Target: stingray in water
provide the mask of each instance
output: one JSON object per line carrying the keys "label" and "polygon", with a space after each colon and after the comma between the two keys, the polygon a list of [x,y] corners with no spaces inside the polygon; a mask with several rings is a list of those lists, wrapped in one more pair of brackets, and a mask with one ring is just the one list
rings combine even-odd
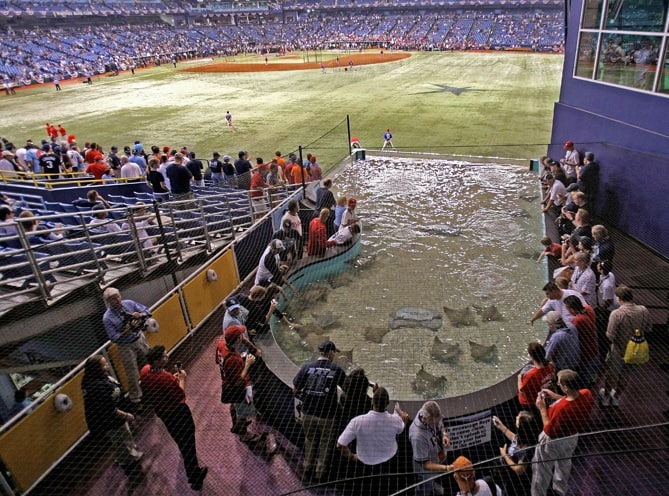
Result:
{"label": "stingray in water", "polygon": [[389,332],[388,328],[373,327],[369,326],[363,330],[365,339],[370,342],[378,343],[382,343],[384,336]]}
{"label": "stingray in water", "polygon": [[329,284],[332,289],[336,289],[342,287],[350,285],[354,280],[351,274],[347,273],[343,273],[331,278],[327,280]]}
{"label": "stingray in water", "polygon": [[514,252],[515,257],[522,258],[532,260],[536,260],[540,254],[541,253],[537,251],[533,252],[519,251]]}
{"label": "stingray in water", "polygon": [[451,362],[455,360],[459,357],[460,353],[460,348],[458,343],[451,344],[442,342],[436,335],[431,349],[431,357],[435,360],[446,363]]}
{"label": "stingray in water", "polygon": [[303,345],[308,349],[312,351],[317,351],[322,342],[326,340],[329,340],[329,336],[315,333],[311,333],[303,338]]}
{"label": "stingray in water", "polygon": [[314,303],[320,301],[327,301],[327,295],[330,289],[329,285],[323,284],[312,284],[302,289],[299,293],[299,298],[302,302],[307,303]]}
{"label": "stingray in water", "polygon": [[494,361],[497,355],[497,349],[495,344],[489,345],[483,345],[470,340],[469,342],[471,353],[471,355],[475,360],[489,363],[490,362]]}
{"label": "stingray in water", "polygon": [[441,314],[436,311],[428,309],[416,307],[404,307],[390,313],[389,328],[396,329],[402,327],[416,327],[427,328],[436,331],[442,327],[443,321]]}
{"label": "stingray in water", "polygon": [[320,327],[324,329],[329,327],[335,324],[340,319],[340,315],[328,310],[320,314],[314,313],[311,314],[315,321]]}
{"label": "stingray in water", "polygon": [[429,234],[444,236],[457,236],[461,235],[461,229],[447,224],[436,224],[420,228],[422,232]]}
{"label": "stingray in water", "polygon": [[444,306],[443,308],[444,312],[450,321],[452,325],[457,327],[462,326],[468,326],[477,325],[475,319],[475,315],[470,306],[468,306],[462,309],[454,309]]}
{"label": "stingray in water", "polygon": [[525,218],[529,218],[530,216],[529,211],[528,213],[525,209],[519,208],[520,209],[515,209],[510,211],[509,214],[513,217]]}
{"label": "stingray in water", "polygon": [[299,326],[295,326],[294,329],[300,337],[305,338],[310,334],[323,335],[326,331],[321,327],[313,323],[306,323],[308,324],[303,324]]}
{"label": "stingray in water", "polygon": [[447,383],[447,378],[444,376],[437,377],[424,370],[424,366],[421,365],[421,369],[416,373],[416,377],[412,382],[412,386],[416,392],[426,398],[434,398],[443,396]]}
{"label": "stingray in water", "polygon": [[480,306],[472,305],[475,311],[481,315],[482,320],[487,321],[503,321],[505,320],[503,316],[499,311],[495,305],[486,306],[482,307]]}

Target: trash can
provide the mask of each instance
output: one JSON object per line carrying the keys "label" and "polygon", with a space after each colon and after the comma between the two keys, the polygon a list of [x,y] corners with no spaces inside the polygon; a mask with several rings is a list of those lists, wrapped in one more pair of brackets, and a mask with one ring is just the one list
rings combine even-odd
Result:
{"label": "trash can", "polygon": [[366,160],[366,150],[361,148],[360,149],[356,149],[354,153],[355,159],[356,160],[362,160],[362,161]]}
{"label": "trash can", "polygon": [[530,161],[530,165],[529,170],[533,172],[539,172],[539,160],[535,159],[531,159]]}

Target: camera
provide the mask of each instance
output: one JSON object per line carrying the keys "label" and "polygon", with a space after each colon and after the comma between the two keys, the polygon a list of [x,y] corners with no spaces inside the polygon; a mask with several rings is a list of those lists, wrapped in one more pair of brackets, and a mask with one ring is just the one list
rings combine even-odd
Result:
{"label": "camera", "polygon": [[273,298],[271,301],[272,304],[277,305],[278,305],[278,303],[277,299]]}
{"label": "camera", "polygon": [[540,395],[540,396],[542,399],[546,399],[547,398],[547,394],[545,392],[541,392]]}
{"label": "camera", "polygon": [[182,362],[176,362],[175,366],[178,371],[179,371],[183,370],[183,366]]}

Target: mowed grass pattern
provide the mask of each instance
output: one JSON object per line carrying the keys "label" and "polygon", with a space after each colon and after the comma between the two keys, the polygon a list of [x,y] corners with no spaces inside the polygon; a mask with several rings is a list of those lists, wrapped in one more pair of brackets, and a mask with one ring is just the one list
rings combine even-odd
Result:
{"label": "mowed grass pattern", "polygon": [[[324,75],[320,69],[303,71],[206,74],[178,71],[194,63],[179,63],[176,70],[171,64],[116,76],[96,76],[92,86],[67,80],[58,94],[50,83],[20,91],[16,96],[0,98],[0,135],[21,146],[27,138],[44,139],[44,122],[62,123],[80,142],[97,141],[107,151],[111,145],[125,146],[139,139],[145,145],[187,146],[206,159],[214,150],[234,156],[242,149],[269,160],[276,149],[286,153],[301,145],[318,155],[320,163],[328,169],[347,154],[346,115],[351,115],[351,133],[359,137],[364,147],[380,149],[384,128],[392,128],[395,146],[402,150],[529,158],[543,154],[550,137],[553,106],[558,97],[563,56],[557,55],[496,52],[490,53],[454,52],[446,53],[417,53],[401,61],[354,67],[352,71],[328,68]],[[264,56],[240,56],[234,62],[263,62]],[[228,128],[224,118],[227,109],[233,114],[235,130]],[[346,53],[325,53],[325,59],[340,56],[346,61]]]}

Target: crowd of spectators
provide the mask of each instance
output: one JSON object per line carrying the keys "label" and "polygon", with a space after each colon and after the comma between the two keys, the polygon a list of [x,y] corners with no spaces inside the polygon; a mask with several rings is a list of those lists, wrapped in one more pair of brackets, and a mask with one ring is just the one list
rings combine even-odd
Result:
{"label": "crowd of spectators", "polygon": [[[112,74],[142,66],[170,63],[197,57],[215,57],[238,53],[286,52],[335,48],[353,50],[375,46],[391,49],[412,50],[529,49],[537,51],[560,51],[563,43],[562,12],[550,8],[545,11],[520,7],[504,10],[430,10],[417,12],[411,9],[385,11],[380,9],[353,15],[351,11],[322,11],[295,13],[291,15],[245,16],[187,16],[171,25],[162,21],[148,11],[146,17],[138,17],[125,8],[135,5],[138,9],[149,9],[153,3],[132,4],[112,3],[107,13],[103,4],[94,7],[101,10],[96,17],[79,18],[76,9],[70,13],[79,23],[61,21],[56,19],[43,22],[37,16],[32,23],[8,24],[0,28],[0,75],[7,95],[17,86],[81,77],[88,79],[93,75],[107,73]],[[65,2],[53,4],[62,7],[89,5]],[[0,12],[11,13],[6,4],[0,4]],[[120,16],[126,16],[126,23],[117,22]],[[25,7],[23,14],[30,14],[30,9]]]}

